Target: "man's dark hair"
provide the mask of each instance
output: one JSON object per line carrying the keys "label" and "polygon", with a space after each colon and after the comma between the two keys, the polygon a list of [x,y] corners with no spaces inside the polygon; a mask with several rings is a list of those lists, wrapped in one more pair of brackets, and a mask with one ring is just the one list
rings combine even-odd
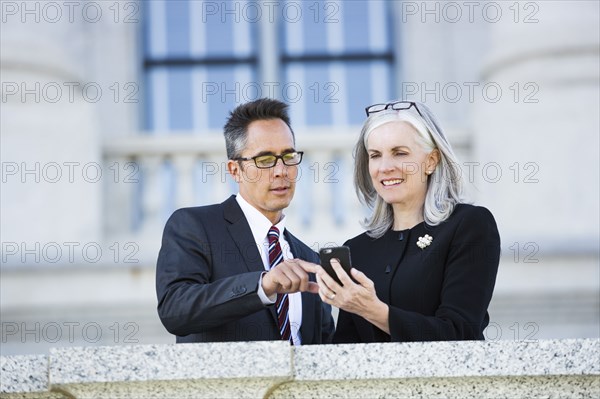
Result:
{"label": "man's dark hair", "polygon": [[241,156],[241,153],[245,146],[247,141],[247,130],[250,123],[260,120],[282,119],[290,129],[293,138],[295,139],[294,133],[291,127],[290,119],[288,115],[288,105],[278,100],[269,98],[262,98],[238,106],[231,112],[224,127],[224,133],[226,144],[227,155],[230,160]]}

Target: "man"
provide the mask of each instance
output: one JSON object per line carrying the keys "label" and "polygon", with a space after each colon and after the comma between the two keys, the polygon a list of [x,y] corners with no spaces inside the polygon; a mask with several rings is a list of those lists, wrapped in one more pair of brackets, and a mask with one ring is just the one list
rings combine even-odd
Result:
{"label": "man", "polygon": [[287,112],[287,105],[274,99],[261,99],[239,106],[231,113],[224,128],[228,160],[227,169],[239,185],[239,193],[220,204],[177,210],[166,223],[157,264],[156,284],[160,319],[168,331],[177,336],[177,342],[249,341],[284,339],[296,345],[330,343],[334,328],[330,306],[321,302],[311,266],[302,265],[292,259],[297,258],[319,263],[317,254],[291,234],[285,227],[286,219],[282,212],[292,200],[302,153],[295,150],[295,139]]}

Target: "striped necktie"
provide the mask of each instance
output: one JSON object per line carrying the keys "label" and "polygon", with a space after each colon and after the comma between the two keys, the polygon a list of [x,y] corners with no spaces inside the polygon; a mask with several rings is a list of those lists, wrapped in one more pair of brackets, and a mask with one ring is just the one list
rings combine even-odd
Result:
{"label": "striped necktie", "polygon": [[[287,340],[291,342],[291,330],[289,320],[289,301],[288,294],[279,294],[278,292],[275,305],[277,311],[278,325],[282,340]],[[270,269],[278,265],[283,259],[283,255],[279,241],[279,231],[276,226],[272,226],[268,233],[269,253],[269,263]]]}

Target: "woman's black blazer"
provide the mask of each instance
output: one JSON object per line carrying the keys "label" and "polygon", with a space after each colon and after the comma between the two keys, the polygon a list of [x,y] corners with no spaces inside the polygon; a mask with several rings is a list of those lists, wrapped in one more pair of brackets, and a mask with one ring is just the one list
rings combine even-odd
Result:
{"label": "woman's black blazer", "polygon": [[[446,340],[483,340],[483,331],[489,322],[488,308],[494,287],[500,257],[500,239],[495,220],[486,208],[459,203],[448,220],[436,226],[430,226],[423,222],[410,229],[401,231],[390,230],[382,237],[374,239],[364,233],[347,241],[345,245],[350,246],[353,266],[366,274],[374,283],[378,298],[389,305],[390,336],[359,316],[340,310],[333,343],[425,341]],[[430,245],[422,249],[417,244],[418,239],[427,234],[433,238]]]}

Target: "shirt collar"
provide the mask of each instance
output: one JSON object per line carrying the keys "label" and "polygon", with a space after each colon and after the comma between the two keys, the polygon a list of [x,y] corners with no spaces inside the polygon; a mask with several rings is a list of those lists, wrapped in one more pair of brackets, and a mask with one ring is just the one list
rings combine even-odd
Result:
{"label": "shirt collar", "polygon": [[[260,246],[264,242],[272,225],[271,221],[253,206],[244,199],[241,194],[237,193],[236,199],[250,226],[255,242]],[[281,219],[275,226],[279,229],[280,235],[285,231],[286,216],[283,214]]]}

